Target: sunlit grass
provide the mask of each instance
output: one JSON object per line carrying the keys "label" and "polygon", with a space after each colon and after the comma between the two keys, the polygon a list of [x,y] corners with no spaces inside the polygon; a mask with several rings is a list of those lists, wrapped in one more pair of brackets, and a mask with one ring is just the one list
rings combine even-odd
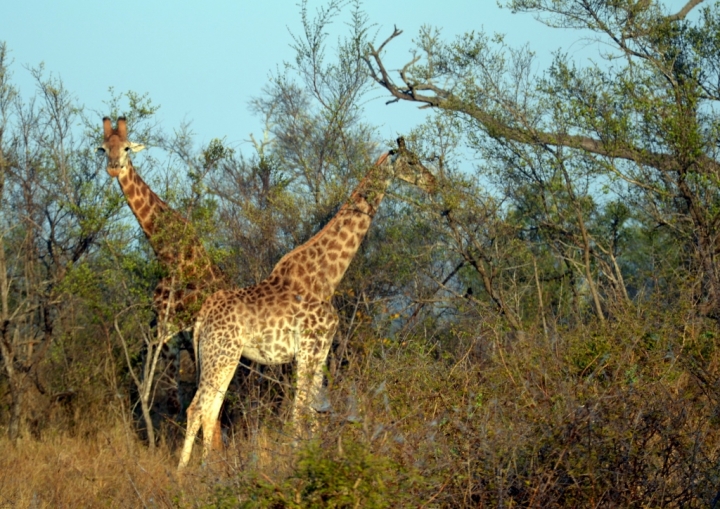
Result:
{"label": "sunlit grass", "polygon": [[320,416],[320,430],[312,440],[293,441],[284,423],[288,401],[276,405],[278,389],[255,393],[259,401],[249,405],[250,394],[237,394],[232,405],[245,405],[244,419],[225,429],[225,449],[212,454],[206,466],[200,466],[201,446],[196,447],[190,466],[180,477],[176,472],[179,442],[163,439],[152,454],[131,426],[84,415],[72,430],[54,431],[51,425],[36,439],[26,438],[14,445],[0,438],[0,506],[9,507],[478,507],[705,506],[716,496],[720,478],[720,434],[717,427],[720,399],[711,381],[718,378],[719,357],[715,330],[706,323],[639,321],[630,316],[608,325],[547,334],[539,330],[510,335],[485,326],[472,333],[451,334],[436,341],[410,337],[397,340],[363,334],[352,339],[346,362],[330,377],[328,391],[333,411]]}

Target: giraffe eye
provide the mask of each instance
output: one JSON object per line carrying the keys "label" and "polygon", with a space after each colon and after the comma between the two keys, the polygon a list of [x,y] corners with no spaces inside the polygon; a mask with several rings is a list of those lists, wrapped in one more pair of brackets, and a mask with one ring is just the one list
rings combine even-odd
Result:
{"label": "giraffe eye", "polygon": [[132,147],[128,146],[124,148],[125,152],[128,152],[132,149],[130,148]]}
{"label": "giraffe eye", "polygon": [[96,153],[99,154],[105,154],[106,152],[104,148],[103,147],[99,147],[96,149]]}

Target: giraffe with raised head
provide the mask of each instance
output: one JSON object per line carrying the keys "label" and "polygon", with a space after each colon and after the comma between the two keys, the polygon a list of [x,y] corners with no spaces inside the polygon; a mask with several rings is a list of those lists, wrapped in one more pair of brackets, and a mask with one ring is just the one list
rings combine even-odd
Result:
{"label": "giraffe with raised head", "polygon": [[[117,118],[117,127],[113,128],[111,120],[107,116],[103,120],[103,144],[97,149],[107,156],[107,170],[110,176],[117,179],[128,204],[167,274],[154,289],[153,305],[159,320],[169,325],[164,338],[165,342],[177,334],[191,328],[204,299],[224,286],[223,275],[213,263],[199,240],[191,224],[183,218],[157,195],[137,173],[131,162],[130,153],[142,150],[144,146],[127,140],[127,120],[123,117]],[[178,369],[178,352],[170,365],[169,377],[174,385],[169,396],[171,406],[180,408],[174,371]]]}
{"label": "giraffe with raised head", "polygon": [[322,387],[323,369],[338,322],[337,313],[331,303],[331,299],[361,243],[392,179],[399,178],[430,192],[435,186],[435,178],[406,147],[403,138],[398,138],[398,148],[382,155],[334,217],[308,241],[284,256],[265,280],[254,286],[233,291],[220,290],[206,300],[197,318],[193,338],[199,370],[199,387],[188,411],[186,436],[178,468],[182,469],[189,461],[196,435],[201,427],[203,431],[203,460],[207,457],[212,442],[217,419],[225,394],[241,355],[262,364],[275,365],[296,361],[296,394],[292,412],[293,428],[297,432],[302,414],[311,409]]}

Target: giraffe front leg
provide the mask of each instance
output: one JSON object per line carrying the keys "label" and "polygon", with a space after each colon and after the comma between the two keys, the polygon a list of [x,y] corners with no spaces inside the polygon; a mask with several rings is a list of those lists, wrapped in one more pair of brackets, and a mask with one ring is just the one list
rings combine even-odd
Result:
{"label": "giraffe front leg", "polygon": [[[304,431],[308,428],[313,433],[315,426],[315,416],[310,404],[313,401],[312,396],[316,377],[314,373],[314,369],[307,365],[307,362],[297,361],[297,376],[296,393],[293,406],[292,415],[292,429],[294,438],[298,438],[305,435]],[[320,373],[320,385],[322,382],[322,373]]]}
{"label": "giraffe front leg", "polygon": [[159,333],[160,340],[159,344],[161,348],[161,357],[163,365],[163,375],[160,381],[164,385],[165,391],[165,406],[168,414],[176,417],[182,410],[182,404],[179,387],[180,359],[180,353],[181,343],[179,335],[168,335],[164,337]]}

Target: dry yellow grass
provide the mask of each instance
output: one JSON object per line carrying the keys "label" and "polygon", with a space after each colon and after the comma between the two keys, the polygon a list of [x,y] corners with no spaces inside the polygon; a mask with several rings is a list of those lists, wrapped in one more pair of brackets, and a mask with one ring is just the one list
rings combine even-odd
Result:
{"label": "dry yellow grass", "polygon": [[151,453],[131,435],[118,426],[100,433],[91,438],[82,438],[63,435],[45,437],[39,440],[25,439],[13,445],[5,438],[0,439],[0,450],[4,451],[0,457],[0,507],[16,508],[101,507],[170,507],[174,505],[172,497],[183,492],[175,476],[173,466],[174,460],[166,450],[160,449]]}
{"label": "dry yellow grass", "polygon": [[225,451],[214,453],[206,467],[201,467],[199,458],[201,447],[197,447],[190,467],[181,474],[176,473],[177,455],[162,445],[151,451],[130,431],[119,424],[91,436],[80,437],[57,433],[38,439],[23,439],[14,445],[3,435],[0,441],[0,508],[58,508],[99,507],[122,508],[149,507],[198,507],[211,506],[217,488],[228,485],[249,470],[264,478],[285,478],[291,473],[293,466],[293,448],[285,435],[262,428],[250,438],[229,436]]}
{"label": "dry yellow grass", "polygon": [[106,409],[85,413],[86,424],[77,424],[72,434],[56,432],[48,425],[41,439],[24,439],[14,446],[0,434],[0,507],[236,507],[247,501],[260,507],[321,507],[330,500],[338,507],[421,507],[496,507],[500,505],[531,507],[647,506],[670,507],[706,506],[718,496],[720,437],[717,432],[718,394],[705,380],[717,380],[720,354],[714,331],[678,337],[674,326],[646,331],[633,320],[607,329],[548,338],[536,333],[515,337],[489,333],[447,343],[444,348],[421,341],[395,342],[374,341],[336,377],[330,377],[329,394],[335,413],[324,417],[315,443],[292,447],[290,438],[280,430],[283,417],[267,409],[247,411],[245,427],[240,422],[230,429],[226,451],[214,454],[206,469],[200,467],[201,447],[196,447],[190,466],[180,477],[176,473],[178,444],[169,438],[151,452],[130,426],[92,418]]}

